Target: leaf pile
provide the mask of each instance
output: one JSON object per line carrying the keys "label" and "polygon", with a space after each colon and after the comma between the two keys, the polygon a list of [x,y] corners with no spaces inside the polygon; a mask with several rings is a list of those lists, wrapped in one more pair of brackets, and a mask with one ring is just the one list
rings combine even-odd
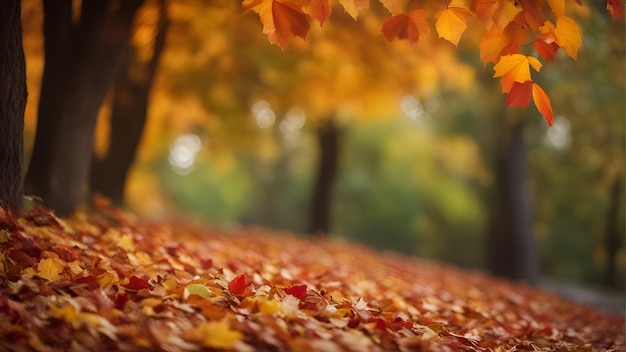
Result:
{"label": "leaf pile", "polygon": [[329,351],[501,351],[508,350],[577,351],[624,350],[624,319],[558,298],[523,285],[495,279],[483,274],[389,253],[377,252],[362,246],[324,239],[307,240],[292,235],[271,233],[258,229],[237,229],[228,233],[200,226],[139,220],[133,215],[100,202],[95,210],[79,211],[68,219],[59,219],[46,210],[35,208],[24,217],[16,218],[0,209],[0,350],[19,351],[195,351],[199,350],[274,351],[292,350]]}

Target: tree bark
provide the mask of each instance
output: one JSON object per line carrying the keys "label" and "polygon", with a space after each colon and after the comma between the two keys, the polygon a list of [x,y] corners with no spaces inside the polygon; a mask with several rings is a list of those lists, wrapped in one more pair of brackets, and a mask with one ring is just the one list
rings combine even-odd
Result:
{"label": "tree bark", "polygon": [[339,144],[340,134],[333,117],[327,119],[327,123],[318,128],[317,134],[319,153],[317,173],[312,195],[310,226],[310,234],[326,234],[330,232],[331,228],[331,217],[333,189],[338,167]]}
{"label": "tree bark", "polygon": [[22,191],[23,142],[23,129],[24,113],[27,95],[24,51],[22,41],[21,0],[2,0],[0,4],[0,150],[0,206],[17,212],[21,207]]}
{"label": "tree bark", "polygon": [[513,122],[507,133],[502,134],[503,138],[498,148],[494,166],[495,190],[487,237],[487,267],[494,274],[510,278],[524,280],[530,283],[536,283],[538,279],[538,258],[532,231],[532,206],[527,181],[527,166],[526,145],[523,139],[524,122],[519,120]]}
{"label": "tree bark", "polygon": [[25,181],[25,189],[27,193],[41,197],[45,205],[66,216],[83,200],[92,152],[93,134],[98,111],[110,87],[124,48],[124,42],[129,35],[133,16],[143,0],[116,1],[112,0],[82,1],[80,20],[72,22],[72,0],[44,0],[44,31],[45,63],[42,83],[35,143],[29,168]]}
{"label": "tree bark", "polygon": [[134,159],[147,116],[149,97],[153,81],[161,54],[164,46],[168,20],[165,0],[160,0],[160,16],[154,41],[153,54],[149,62],[140,62],[136,50],[127,39],[126,44],[127,48],[123,56],[113,86],[113,102],[110,125],[110,137],[109,150],[103,158],[94,158],[91,167],[91,191],[99,193],[109,198],[116,204],[122,205],[127,174]]}
{"label": "tree bark", "polygon": [[619,216],[620,202],[624,197],[622,190],[622,186],[624,181],[622,173],[616,179],[612,187],[611,191],[609,208],[607,214],[605,241],[605,249],[607,256],[606,262],[605,283],[610,286],[617,286],[617,255],[623,239],[623,222],[621,221]]}

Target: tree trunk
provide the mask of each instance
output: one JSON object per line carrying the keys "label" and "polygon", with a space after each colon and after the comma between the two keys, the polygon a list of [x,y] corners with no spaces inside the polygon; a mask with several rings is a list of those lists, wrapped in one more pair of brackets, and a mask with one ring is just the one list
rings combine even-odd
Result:
{"label": "tree trunk", "polygon": [[325,234],[329,233],[331,229],[331,215],[333,188],[338,166],[339,143],[340,133],[332,116],[326,124],[318,128],[318,135],[319,159],[316,179],[313,190],[311,207],[310,212],[311,216],[310,223],[310,233],[314,234],[318,233]]}
{"label": "tree trunk", "polygon": [[113,103],[111,117],[109,150],[102,159],[93,158],[91,172],[91,191],[100,193],[109,198],[116,204],[122,204],[126,177],[135,155],[139,143],[146,119],[150,91],[164,44],[167,25],[167,17],[165,0],[160,0],[160,16],[157,31],[155,38],[152,58],[147,62],[141,62],[135,49],[128,39],[126,42],[127,48],[122,58],[113,86]]}
{"label": "tree trunk", "polygon": [[45,63],[42,83],[35,143],[25,183],[26,192],[42,198],[45,205],[55,210],[61,215],[69,214],[82,201],[92,153],[93,133],[99,109],[111,84],[123,50],[125,41],[129,35],[133,16],[143,0],[115,1],[111,0],[83,1],[80,18],[77,22],[72,22],[72,0],[44,0],[44,29]]}
{"label": "tree trunk", "polygon": [[22,43],[21,0],[2,0],[0,4],[0,54],[0,95],[0,206],[14,211],[20,210],[22,194],[23,139],[23,129],[24,113],[27,95],[24,51]]}
{"label": "tree trunk", "polygon": [[494,274],[515,279],[521,279],[531,283],[536,283],[538,279],[538,258],[532,231],[532,208],[527,181],[527,166],[526,147],[523,137],[524,122],[520,120],[513,122],[507,133],[502,133],[502,140],[497,151],[494,168],[495,188],[493,196],[493,208],[490,212],[490,220],[487,238],[487,267]]}
{"label": "tree trunk", "polygon": [[619,216],[620,202],[623,198],[622,185],[624,181],[623,176],[621,174],[616,178],[611,191],[611,198],[607,215],[605,241],[605,249],[607,256],[605,279],[605,283],[610,286],[617,286],[617,255],[623,239],[623,221],[621,221]]}

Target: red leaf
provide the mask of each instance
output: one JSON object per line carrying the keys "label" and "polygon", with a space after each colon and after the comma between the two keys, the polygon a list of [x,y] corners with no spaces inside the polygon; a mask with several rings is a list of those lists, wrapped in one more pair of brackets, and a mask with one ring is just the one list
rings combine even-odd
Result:
{"label": "red leaf", "polygon": [[559,49],[559,45],[555,42],[548,43],[538,38],[534,43],[534,47],[538,54],[542,56],[547,61],[552,61],[555,59],[557,50]]}
{"label": "red leaf", "polygon": [[200,260],[202,268],[205,269],[210,269],[213,265],[213,260],[210,258],[201,258]]}
{"label": "red leaf", "polygon": [[606,6],[607,10],[610,14],[613,19],[623,19],[624,17],[624,4],[623,0],[607,0],[607,4]]}
{"label": "red leaf", "polygon": [[129,278],[129,283],[128,288],[132,290],[138,291],[142,289],[149,289],[152,287],[151,286],[146,279],[142,279],[134,275]]}
{"label": "red leaf", "polygon": [[249,283],[249,280],[245,274],[243,274],[236,276],[228,285],[228,289],[232,294],[240,296],[243,295]]}
{"label": "red leaf", "polygon": [[407,39],[411,45],[418,41],[420,34],[426,34],[429,30],[429,25],[425,18],[426,10],[422,9],[418,9],[406,13],[402,13],[387,19],[384,23],[381,31],[389,43],[390,42],[397,37],[399,39]]}
{"label": "red leaf", "polygon": [[286,289],[285,290],[286,293],[295,297],[301,300],[302,301],[304,301],[306,297],[307,286],[305,285],[296,285]]}
{"label": "red leaf", "polygon": [[331,6],[329,0],[312,0],[309,5],[309,15],[314,19],[322,26],[331,14]]}
{"label": "red leaf", "polygon": [[518,106],[526,108],[530,102],[532,94],[533,82],[531,81],[526,81],[522,83],[514,82],[508,94],[507,99],[507,104],[509,107]]}

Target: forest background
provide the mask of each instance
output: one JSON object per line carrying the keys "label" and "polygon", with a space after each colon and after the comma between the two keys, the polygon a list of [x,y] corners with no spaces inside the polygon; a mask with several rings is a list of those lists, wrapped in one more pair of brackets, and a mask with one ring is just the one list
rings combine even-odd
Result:
{"label": "forest background", "polygon": [[[124,196],[127,207],[143,215],[165,217],[192,214],[225,227],[251,224],[298,233],[310,232],[310,211],[319,154],[317,137],[329,128],[329,115],[338,136],[338,166],[332,199],[330,235],[364,242],[378,248],[394,250],[474,268],[484,268],[488,225],[496,173],[494,165],[511,121],[524,120],[521,136],[529,172],[522,181],[531,191],[532,217],[528,219],[539,251],[539,263],[542,276],[624,289],[626,272],[626,252],[624,248],[624,22],[613,23],[603,11],[582,7],[575,13],[582,18],[583,43],[576,62],[559,54],[551,70],[542,72],[541,85],[550,93],[555,117],[550,129],[534,107],[508,109],[490,65],[484,66],[470,43],[478,34],[466,33],[458,48],[433,37],[412,46],[405,44],[386,44],[374,16],[358,21],[341,18],[324,25],[324,33],[313,27],[306,43],[297,39],[283,50],[268,43],[253,12],[241,13],[237,2],[171,1],[166,40],[152,89],[147,123],[138,153],[128,178]],[[27,61],[29,94],[25,123],[25,148],[28,159],[34,140],[39,89],[43,65],[42,10],[38,1],[23,1],[24,41]],[[132,42],[138,61],[149,61],[158,20],[158,4],[154,0],[142,8]],[[95,149],[96,157],[105,155],[114,141],[108,142],[111,98],[100,112]]]}

